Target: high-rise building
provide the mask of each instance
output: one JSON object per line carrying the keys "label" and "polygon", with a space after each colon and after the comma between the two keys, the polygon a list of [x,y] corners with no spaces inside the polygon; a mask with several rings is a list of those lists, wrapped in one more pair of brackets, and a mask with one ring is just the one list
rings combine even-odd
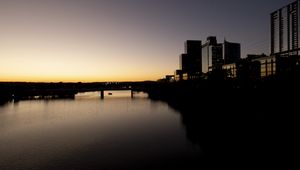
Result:
{"label": "high-rise building", "polygon": [[299,10],[300,6],[300,0],[294,1],[296,2],[291,3],[284,7],[275,11],[275,12],[271,13],[271,55],[279,55],[284,56],[295,55],[299,55],[300,53],[300,40],[299,29],[300,16],[299,18],[300,12]]}
{"label": "high-rise building", "polygon": [[202,46],[202,41],[198,40],[187,40],[185,44],[185,53],[180,55],[180,69],[175,72],[175,81],[186,80],[197,79],[204,75],[201,73],[207,73],[216,70],[221,69],[225,61],[229,63],[233,63],[237,62],[240,58],[240,44],[236,43],[232,43],[225,41],[222,43],[218,43],[215,36],[208,37],[206,42]]}
{"label": "high-rise building", "polygon": [[187,40],[185,44],[185,51],[186,53],[181,55],[180,58],[180,69],[184,72],[182,73],[194,74],[198,74],[202,73],[202,49],[201,51],[202,46],[202,42],[197,40]]}
{"label": "high-rise building", "polygon": [[224,41],[223,46],[223,56],[224,64],[230,64],[238,62],[241,58],[241,45],[238,43],[234,43],[226,41]]}
{"label": "high-rise building", "polygon": [[202,46],[202,72],[206,73],[212,71],[216,69],[221,69],[224,64],[230,64],[235,63],[239,61],[241,57],[241,47],[239,43],[233,43],[226,41],[225,40],[223,44],[221,43],[217,43],[217,41],[216,37],[212,36],[211,36],[207,38],[207,42]]}
{"label": "high-rise building", "polygon": [[202,73],[202,42],[199,40],[187,40],[185,43],[185,53],[180,55],[180,70],[176,70],[175,75],[175,79],[176,81],[185,80],[195,79],[200,77]]}
{"label": "high-rise building", "polygon": [[222,44],[218,44],[217,41],[216,37],[211,36],[207,38],[207,42],[202,46],[202,72],[206,73],[215,69],[221,68],[223,64],[222,53]]}

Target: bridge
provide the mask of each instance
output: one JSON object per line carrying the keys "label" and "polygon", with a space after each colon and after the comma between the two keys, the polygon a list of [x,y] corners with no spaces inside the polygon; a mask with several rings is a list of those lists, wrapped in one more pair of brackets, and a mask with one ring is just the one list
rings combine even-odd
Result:
{"label": "bridge", "polygon": [[104,99],[104,95],[105,97],[104,92],[107,91],[130,91],[131,93],[131,98],[135,97],[134,96],[134,92],[142,91],[141,89],[130,87],[132,86],[127,86],[129,87],[110,87],[102,88],[98,89],[100,90],[100,95],[101,99]]}
{"label": "bridge", "polygon": [[14,99],[14,100],[29,99],[37,97],[40,98],[73,98],[77,93],[82,92],[100,91],[100,95],[101,99],[104,99],[104,91],[131,91],[131,97],[134,97],[134,92],[146,91],[156,83],[154,82],[121,82],[99,83],[42,83],[10,82],[0,82],[0,90],[2,91],[0,94],[0,100],[7,101]]}

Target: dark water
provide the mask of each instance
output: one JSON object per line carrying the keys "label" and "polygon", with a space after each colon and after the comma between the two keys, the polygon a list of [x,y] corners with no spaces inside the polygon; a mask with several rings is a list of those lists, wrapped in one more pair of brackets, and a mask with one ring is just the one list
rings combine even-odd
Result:
{"label": "dark water", "polygon": [[79,94],[74,100],[32,100],[13,102],[0,106],[0,170],[33,169],[157,169],[176,168],[183,169],[190,165],[197,165],[201,166],[203,154],[201,147],[191,142],[187,137],[186,130],[182,122],[180,113],[162,102],[152,101],[144,94],[135,95],[135,98],[131,99],[129,92],[113,92],[111,96],[107,94],[104,100],[101,100],[98,92]]}

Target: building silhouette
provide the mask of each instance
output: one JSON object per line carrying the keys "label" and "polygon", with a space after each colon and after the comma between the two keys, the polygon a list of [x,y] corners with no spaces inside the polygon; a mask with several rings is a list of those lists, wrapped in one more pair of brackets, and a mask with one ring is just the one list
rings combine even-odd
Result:
{"label": "building silhouette", "polygon": [[225,39],[223,43],[217,43],[217,41],[216,37],[212,36],[211,36],[207,38],[207,42],[202,46],[202,71],[203,73],[207,73],[215,70],[222,69],[223,65],[228,64],[233,64],[239,61],[241,57],[241,45],[238,43],[227,42]]}
{"label": "building silhouette", "polygon": [[[225,65],[223,65],[223,69],[228,71],[229,75],[228,77],[234,78],[245,79],[249,75],[255,75],[259,79],[269,77],[284,77],[299,69],[300,63],[300,57],[299,59],[300,51],[300,29],[299,25],[300,21],[300,0],[297,0],[271,13],[271,55],[260,54],[262,55],[248,55],[248,57],[241,62],[237,62],[231,63],[233,61],[224,60]],[[251,70],[252,74],[239,74],[244,73],[250,72]]]}
{"label": "building silhouette", "polygon": [[194,73],[201,73],[202,71],[202,51],[201,46],[202,48],[202,42],[199,40],[187,40],[185,43],[185,54],[182,54],[181,56],[180,69],[185,73],[193,74]]}
{"label": "building silhouette", "polygon": [[224,64],[229,64],[234,63],[240,60],[241,58],[241,45],[239,43],[235,43],[229,42],[225,40],[224,39],[223,48],[223,56]]}
{"label": "building silhouette", "polygon": [[260,65],[259,71],[260,73],[260,78],[269,77],[267,76],[272,76],[276,75],[277,69],[277,63],[281,60],[278,60],[279,56],[278,57],[272,56],[268,56],[264,54],[260,54],[262,55],[248,55],[248,57],[249,61],[253,63],[254,62],[258,62]]}
{"label": "building silhouette", "polygon": [[216,36],[211,36],[207,38],[207,41],[202,45],[202,40],[187,40],[185,43],[185,53],[180,55],[180,69],[175,71],[174,77],[176,81],[185,80],[197,79],[201,77],[205,74],[211,72],[215,70],[222,70],[222,66],[224,65],[225,61],[228,63],[232,63],[237,62],[240,58],[241,47],[239,43],[233,43],[225,41],[222,43],[218,43]]}
{"label": "building silhouette", "polygon": [[189,79],[193,77],[201,75],[202,71],[202,42],[199,40],[187,40],[185,43],[185,53],[180,55],[180,70],[177,70],[175,74],[175,78],[178,79]]}
{"label": "building silhouette", "polygon": [[211,36],[207,38],[206,42],[202,45],[200,40],[187,40],[185,46],[185,53],[180,56],[180,69],[175,71],[174,77],[175,81],[198,79],[206,79],[210,76],[220,76],[226,75],[225,79],[229,78],[232,79],[246,80],[243,82],[256,81],[261,80],[267,77],[272,78],[282,79],[291,75],[295,75],[300,72],[300,29],[299,25],[300,21],[300,0],[297,0],[271,13],[271,55],[259,54],[253,54],[249,55],[245,58],[241,59],[241,45],[238,43],[229,42],[225,40],[223,43],[218,43],[216,36]]}
{"label": "building silhouette", "polygon": [[298,0],[292,3],[291,3],[284,7],[277,10],[272,13],[271,14],[271,55],[299,55],[300,51],[300,46],[299,42],[300,42],[299,28],[300,16],[299,18],[300,13],[299,9],[300,1]]}
{"label": "building silhouette", "polygon": [[206,73],[222,67],[223,63],[223,59],[222,44],[218,44],[217,41],[216,37],[212,36],[211,36],[207,38],[207,42],[203,45],[202,46],[202,72]]}

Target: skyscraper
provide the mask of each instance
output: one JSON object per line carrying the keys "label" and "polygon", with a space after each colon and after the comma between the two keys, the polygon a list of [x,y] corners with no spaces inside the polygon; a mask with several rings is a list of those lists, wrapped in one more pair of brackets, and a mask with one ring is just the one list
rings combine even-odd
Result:
{"label": "skyscraper", "polygon": [[241,47],[239,43],[232,43],[225,41],[222,43],[218,43],[215,36],[208,37],[206,42],[202,46],[202,41],[198,40],[187,40],[185,44],[185,53],[180,55],[180,70],[176,70],[175,75],[175,81],[197,79],[206,75],[202,73],[208,73],[215,70],[221,70],[224,63],[233,63],[237,62],[240,58]]}
{"label": "skyscraper", "polygon": [[300,43],[299,29],[298,25],[300,21],[299,22],[300,16],[299,18],[300,13],[299,10],[300,0],[296,0],[298,1],[293,2],[282,8],[275,11],[275,12],[271,13],[271,55],[280,55],[284,56],[295,55],[299,55],[300,53],[300,46],[299,41]]}

